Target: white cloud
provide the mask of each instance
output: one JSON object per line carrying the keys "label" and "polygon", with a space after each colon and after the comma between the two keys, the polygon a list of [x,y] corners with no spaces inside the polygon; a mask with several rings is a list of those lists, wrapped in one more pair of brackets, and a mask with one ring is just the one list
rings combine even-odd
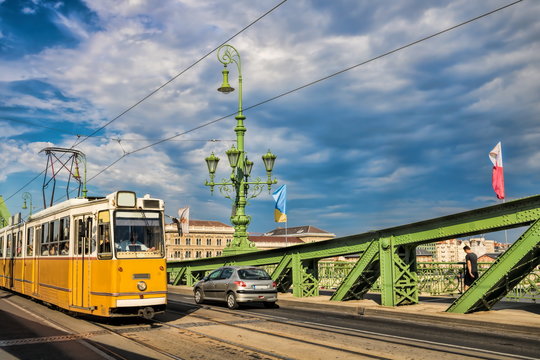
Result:
{"label": "white cloud", "polygon": [[[540,25],[520,26],[520,21],[538,7],[530,4],[498,14],[354,70],[246,113],[246,149],[255,163],[254,176],[266,177],[259,157],[270,148],[278,157],[275,170],[281,181],[297,189],[290,200],[320,200],[322,205],[330,202],[312,188],[318,179],[299,179],[294,170],[318,164],[323,173],[333,160],[347,161],[362,158],[362,166],[333,176],[355,179],[355,190],[381,191],[398,186],[412,186],[420,177],[429,176],[438,166],[459,166],[462,171],[478,153],[475,148],[482,145],[482,134],[460,134],[457,128],[461,116],[473,113],[486,118],[494,111],[522,108],[529,114],[538,114],[539,73],[538,42],[528,40]],[[57,3],[56,24],[79,39],[77,47],[56,47],[12,61],[0,58],[0,81],[38,79],[59,89],[69,100],[53,98],[46,100],[27,94],[3,97],[3,106],[47,111],[47,119],[67,121],[96,128],[131,106],[269,8],[270,4],[239,1],[225,11],[219,2],[179,1],[123,1],[94,0],[85,4],[97,14],[97,30],[75,16],[62,13],[63,7]],[[357,22],[345,25],[343,15],[307,2],[289,2],[232,41],[243,57],[244,105],[250,105],[370,58],[485,11],[491,4],[454,1],[434,4],[388,2],[375,5],[372,17],[360,13]],[[221,67],[214,54],[106,128],[104,134],[140,140],[134,141],[89,140],[80,147],[88,156],[90,177],[124,154],[147,144],[143,137],[160,138],[183,132],[236,110],[236,93],[224,98],[215,92],[220,80]],[[189,203],[199,209],[207,209],[208,189],[201,185],[208,173],[203,159],[213,151],[222,158],[217,177],[230,176],[225,153],[231,142],[177,142],[159,145],[124,158],[89,184],[100,192],[135,186],[171,199],[171,204]],[[177,139],[234,139],[234,118],[229,118]],[[347,113],[356,118],[376,113],[375,119],[362,119],[337,135],[343,143],[329,143],[328,115],[316,116],[325,110],[338,120]],[[532,124],[528,130],[515,133],[514,141],[529,146],[531,155],[522,163],[530,169],[538,169],[537,130]],[[11,173],[41,169],[44,160],[32,155],[30,160],[3,163],[0,181],[8,180]],[[44,144],[39,142],[24,145],[18,141],[2,147],[1,153],[15,158]],[[226,219],[231,211],[227,201],[220,198],[210,206]],[[459,210],[459,204],[439,204],[433,199],[436,212]],[[0,126],[6,137],[20,135],[23,129]],[[373,131],[364,135],[381,141],[358,142],[358,133],[366,129]],[[322,209],[304,216],[305,221],[321,218],[328,209]],[[333,208],[334,218],[347,217],[347,209]],[[54,145],[70,147],[75,139],[63,139]],[[236,82],[236,69],[231,69],[231,82]],[[277,112],[284,107],[294,110],[289,113]],[[518,122],[510,118],[508,128]],[[450,159],[448,149],[457,150]],[[353,210],[348,218],[358,216]]]}
{"label": "white cloud", "polygon": [[36,8],[25,7],[22,9],[22,13],[24,14],[31,15],[35,14],[37,10],[36,9]]}

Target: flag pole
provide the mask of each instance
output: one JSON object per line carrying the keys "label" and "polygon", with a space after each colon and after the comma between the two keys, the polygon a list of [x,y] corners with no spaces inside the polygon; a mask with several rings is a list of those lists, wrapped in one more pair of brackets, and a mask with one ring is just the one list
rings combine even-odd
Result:
{"label": "flag pole", "polygon": [[[505,234],[505,243],[507,246],[508,242],[507,231],[506,229],[504,230]],[[506,198],[503,198],[502,201],[504,205]]]}
{"label": "flag pole", "polygon": [[[506,197],[505,191],[504,180],[503,160],[502,151],[502,145],[500,140],[493,149],[489,153],[489,158],[493,165],[492,174],[492,187],[496,194],[498,199],[501,199],[504,205]],[[505,241],[508,245],[507,231],[505,229]]]}
{"label": "flag pole", "polygon": [[288,219],[286,222],[285,232],[286,246],[287,248],[288,246],[288,239],[287,235],[288,225]]}

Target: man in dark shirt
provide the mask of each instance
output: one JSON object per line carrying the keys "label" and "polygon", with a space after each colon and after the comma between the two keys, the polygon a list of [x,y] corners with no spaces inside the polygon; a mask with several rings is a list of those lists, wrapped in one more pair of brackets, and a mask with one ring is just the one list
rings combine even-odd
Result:
{"label": "man in dark shirt", "polygon": [[471,251],[470,246],[466,246],[463,248],[467,255],[466,255],[465,259],[466,263],[466,267],[464,279],[464,290],[466,291],[478,277],[477,264],[477,255]]}

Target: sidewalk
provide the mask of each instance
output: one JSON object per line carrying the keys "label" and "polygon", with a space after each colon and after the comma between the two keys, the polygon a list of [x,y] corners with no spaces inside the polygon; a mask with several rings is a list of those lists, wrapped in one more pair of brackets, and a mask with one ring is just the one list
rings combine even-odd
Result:
{"label": "sidewalk", "polygon": [[[433,323],[462,325],[501,330],[527,332],[540,337],[540,304],[507,302],[500,302],[490,311],[484,311],[467,314],[458,314],[444,312],[455,299],[448,297],[421,297],[420,304],[394,307],[379,306],[380,298],[379,294],[368,294],[365,300],[339,301],[330,301],[330,295],[323,295],[315,297],[298,298],[289,293],[278,293],[278,303],[281,308],[293,308],[299,310],[316,310],[347,315],[387,317],[397,318],[404,321],[428,321]],[[191,287],[183,286],[169,286],[169,292],[192,296],[193,292]]]}

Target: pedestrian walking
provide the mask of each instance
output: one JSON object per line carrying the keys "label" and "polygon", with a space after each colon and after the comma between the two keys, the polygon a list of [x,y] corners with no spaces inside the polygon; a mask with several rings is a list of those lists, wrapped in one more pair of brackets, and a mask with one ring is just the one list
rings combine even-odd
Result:
{"label": "pedestrian walking", "polygon": [[464,286],[465,292],[469,288],[478,277],[477,260],[477,255],[471,251],[471,249],[468,245],[463,248],[466,253],[465,262],[466,260],[466,266],[464,278]]}

